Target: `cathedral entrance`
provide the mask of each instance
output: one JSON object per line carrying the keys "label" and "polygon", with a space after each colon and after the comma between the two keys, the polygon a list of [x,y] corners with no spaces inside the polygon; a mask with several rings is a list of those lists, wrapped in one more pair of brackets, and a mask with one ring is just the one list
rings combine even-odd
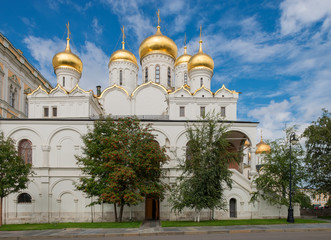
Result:
{"label": "cathedral entrance", "polygon": [[159,199],[157,198],[150,197],[146,197],[145,204],[145,220],[159,220]]}
{"label": "cathedral entrance", "polygon": [[232,218],[236,218],[237,216],[237,211],[236,207],[237,209],[236,203],[236,199],[232,198],[230,200],[230,217]]}

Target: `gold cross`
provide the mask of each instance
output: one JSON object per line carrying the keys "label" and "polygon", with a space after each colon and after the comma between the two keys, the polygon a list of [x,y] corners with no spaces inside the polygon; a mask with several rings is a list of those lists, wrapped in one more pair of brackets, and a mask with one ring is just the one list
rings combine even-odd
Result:
{"label": "gold cross", "polygon": [[161,21],[160,16],[160,12],[159,8],[157,12],[158,22],[158,26],[159,26]]}
{"label": "gold cross", "polygon": [[186,47],[186,32],[185,32],[184,44]]}
{"label": "gold cross", "polygon": [[202,30],[202,26],[200,24],[200,39],[201,41]]}
{"label": "gold cross", "polygon": [[69,20],[68,23],[66,25],[68,31],[67,34],[68,34],[67,38],[69,39],[70,37],[71,31],[70,33],[69,26]]}
{"label": "gold cross", "polygon": [[126,37],[125,33],[124,32],[124,25],[121,30],[123,35],[123,43]]}

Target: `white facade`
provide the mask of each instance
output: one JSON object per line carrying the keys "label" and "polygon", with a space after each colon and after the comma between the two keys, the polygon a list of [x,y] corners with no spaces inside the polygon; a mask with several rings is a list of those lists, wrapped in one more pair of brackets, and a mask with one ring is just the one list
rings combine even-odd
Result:
{"label": "white facade", "polygon": [[[250,201],[250,193],[256,189],[252,181],[257,172],[256,167],[255,147],[244,147],[244,143],[247,139],[251,143],[256,143],[256,128],[259,123],[251,122],[237,121],[237,101],[240,93],[228,89],[224,86],[215,92],[211,92],[210,87],[212,71],[204,69],[195,69],[190,72],[188,85],[184,84],[185,63],[177,66],[175,73],[174,59],[164,54],[150,53],[141,60],[142,68],[142,84],[138,86],[137,76],[138,70],[137,66],[127,61],[116,61],[109,64],[109,75],[110,85],[98,96],[83,90],[77,84],[67,89],[59,80],[57,85],[52,91],[47,91],[41,87],[37,88],[28,96],[29,104],[29,119],[6,119],[0,120],[0,130],[4,132],[5,136],[13,138],[19,144],[21,140],[27,139],[31,144],[33,170],[35,174],[25,190],[11,195],[4,200],[4,223],[76,221],[113,221],[113,206],[106,204],[98,206],[86,207],[92,200],[85,197],[83,192],[77,191],[75,187],[81,175],[79,168],[76,163],[75,155],[80,155],[83,144],[81,137],[93,126],[94,120],[100,115],[118,117],[135,115],[142,120],[143,124],[151,123],[154,129],[158,143],[166,148],[171,160],[164,168],[168,171],[164,181],[170,184],[175,183],[178,175],[178,163],[174,154],[184,157],[187,141],[185,133],[185,125],[195,122],[205,113],[213,111],[221,114],[230,131],[229,140],[237,151],[244,151],[245,155],[242,162],[238,165],[231,166],[233,174],[233,189],[226,189],[226,199],[229,204],[230,211],[215,211],[215,219],[224,219],[232,217],[243,218],[268,218],[287,215],[285,206],[279,208],[270,206],[262,201],[253,205]],[[159,217],[163,220],[170,220],[193,219],[193,211],[187,210],[179,216],[171,212],[171,207],[166,199],[160,203]],[[125,207],[124,218],[140,220],[145,218],[147,202],[130,208]],[[32,199],[27,202],[21,202],[19,195],[26,192]],[[155,66],[160,66],[160,79],[156,80]],[[209,211],[202,211],[201,219],[209,219]],[[119,82],[119,73],[122,69],[122,83]],[[148,67],[148,74],[145,83],[145,71]],[[295,208],[295,216],[299,215],[298,208]],[[204,77],[204,82],[200,85],[200,77]],[[62,74],[56,70],[57,78]],[[251,153],[250,160],[247,153]]]}

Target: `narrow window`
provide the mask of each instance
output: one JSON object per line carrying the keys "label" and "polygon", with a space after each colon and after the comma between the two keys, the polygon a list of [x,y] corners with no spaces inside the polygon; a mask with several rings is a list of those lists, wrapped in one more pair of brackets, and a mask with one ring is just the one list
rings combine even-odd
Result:
{"label": "narrow window", "polygon": [[44,107],[44,117],[48,117],[49,115],[49,108],[48,107]]}
{"label": "narrow window", "polygon": [[63,87],[65,87],[65,77],[63,77]]}
{"label": "narrow window", "polygon": [[160,66],[158,65],[156,65],[155,70],[155,81],[156,83],[160,83]]}
{"label": "narrow window", "polygon": [[119,83],[121,87],[123,85],[123,81],[122,70],[120,70],[119,77]]}
{"label": "narrow window", "polygon": [[225,117],[226,115],[226,108],[225,107],[221,107],[221,117]]}
{"label": "narrow window", "polygon": [[179,115],[181,117],[185,117],[185,107],[184,106],[180,106],[180,110]]}
{"label": "narrow window", "polygon": [[57,107],[53,107],[52,110],[52,115],[53,117],[57,117]]}
{"label": "narrow window", "polygon": [[32,201],[32,197],[27,193],[21,193],[17,198],[17,203],[31,203]]}
{"label": "narrow window", "polygon": [[148,81],[148,67],[146,67],[145,70],[145,83],[149,82]]}
{"label": "narrow window", "polygon": [[18,145],[18,152],[19,154],[26,164],[32,164],[32,143],[28,139],[24,139],[20,141]]}
{"label": "narrow window", "polygon": [[203,78],[201,78],[200,81],[200,85],[202,88],[203,84]]}
{"label": "narrow window", "polygon": [[185,71],[184,76],[184,85],[188,84],[187,83],[187,73]]}
{"label": "narrow window", "polygon": [[170,88],[171,86],[171,70],[169,66],[168,68],[168,72],[167,76],[168,74],[167,83]]}
{"label": "narrow window", "polygon": [[200,116],[203,117],[205,116],[205,107],[203,106],[204,107],[200,107]]}

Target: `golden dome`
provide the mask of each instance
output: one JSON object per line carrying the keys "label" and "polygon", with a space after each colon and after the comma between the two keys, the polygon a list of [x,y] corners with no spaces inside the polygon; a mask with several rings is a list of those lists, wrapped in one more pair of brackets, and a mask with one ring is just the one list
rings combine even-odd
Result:
{"label": "golden dome", "polygon": [[188,63],[190,59],[192,56],[188,54],[187,53],[187,48],[185,45],[184,50],[184,54],[178,57],[175,62],[175,66],[179,65],[183,63]]}
{"label": "golden dome", "polygon": [[248,147],[249,145],[250,147],[250,143],[247,138],[245,142],[244,141],[244,146]]}
{"label": "golden dome", "polygon": [[177,47],[174,41],[168,37],[163,35],[162,34],[160,30],[160,26],[157,26],[157,31],[154,35],[150,36],[144,40],[143,41],[140,45],[139,49],[139,53],[140,59],[142,59],[146,56],[150,54],[157,53],[159,53],[167,55],[171,57],[175,60],[177,56]]}
{"label": "golden dome", "polygon": [[211,70],[213,73],[214,66],[214,62],[212,58],[207,54],[203,53],[202,48],[202,40],[200,40],[199,43],[200,44],[198,53],[191,57],[188,63],[188,71],[191,71],[192,69],[199,68],[205,68]]}
{"label": "golden dome", "polygon": [[269,145],[265,143],[262,139],[262,136],[260,142],[256,145],[257,149],[256,150],[256,154],[266,153],[270,153],[271,149]]}
{"label": "golden dome", "polygon": [[66,49],[62,52],[56,54],[53,58],[52,62],[54,70],[54,71],[58,68],[62,67],[69,68],[75,70],[81,74],[83,69],[83,65],[82,62],[79,57],[71,52],[70,45],[69,40],[70,42],[69,36],[67,39],[67,44]]}
{"label": "golden dome", "polygon": [[122,49],[116,51],[112,54],[110,58],[108,66],[111,62],[120,61],[126,61],[130,62],[134,64],[138,67],[137,61],[135,55],[129,51],[124,49],[124,40],[122,43]]}

